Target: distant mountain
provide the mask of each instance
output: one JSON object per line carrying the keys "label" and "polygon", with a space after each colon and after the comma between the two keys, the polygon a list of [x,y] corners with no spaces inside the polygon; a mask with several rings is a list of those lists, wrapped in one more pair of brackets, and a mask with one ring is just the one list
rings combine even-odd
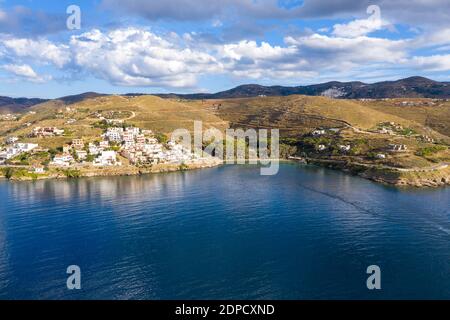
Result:
{"label": "distant mountain", "polygon": [[352,99],[373,98],[371,99],[392,98],[450,98],[450,83],[446,82],[439,82],[421,77],[411,77],[395,81],[388,81],[371,84],[360,82],[337,82],[337,81],[320,84],[305,86],[290,87],[278,86],[264,86],[253,84],[239,86],[230,90],[225,91],[212,94],[198,93],[200,94],[158,94],[158,96],[165,98],[204,99],[216,99],[239,98],[263,96],[286,96],[296,94],[314,96],[326,96],[334,98]]}
{"label": "distant mountain", "polygon": [[[240,98],[264,96],[287,96],[292,95],[325,96],[333,98],[353,99],[411,98],[450,98],[450,82],[441,82],[435,81],[422,77],[411,77],[395,81],[387,81],[370,84],[359,82],[337,82],[337,81],[305,86],[290,87],[280,86],[265,86],[254,84],[242,85],[232,89],[212,94],[205,93],[189,94],[154,94],[163,98],[196,99],[217,99]],[[49,101],[45,99],[36,99],[20,98],[0,97],[0,113],[13,113],[23,111],[32,106]],[[80,102],[84,100],[109,95],[93,92],[88,92],[77,95],[67,96],[55,99],[61,101],[65,104],[71,104]],[[125,96],[141,96],[147,94],[137,93],[130,93]]]}
{"label": "distant mountain", "polygon": [[22,111],[32,106],[49,101],[47,100],[42,99],[14,98],[0,96],[0,113],[13,113]]}
{"label": "distant mountain", "polygon": [[[0,97],[0,113],[14,113],[24,111],[29,108],[52,100],[53,99],[40,99],[34,98],[30,99],[26,98],[20,98]],[[74,95],[62,97],[53,100],[55,101],[60,100],[65,104],[71,104],[80,102],[87,99],[94,98],[107,95],[94,92],[87,92],[78,95]]]}
{"label": "distant mountain", "polygon": [[67,96],[59,98],[56,100],[60,100],[67,104],[71,104],[76,103],[83,101],[87,99],[95,98],[104,96],[108,96],[106,94],[102,94],[94,92],[88,92],[84,93],[76,95]]}

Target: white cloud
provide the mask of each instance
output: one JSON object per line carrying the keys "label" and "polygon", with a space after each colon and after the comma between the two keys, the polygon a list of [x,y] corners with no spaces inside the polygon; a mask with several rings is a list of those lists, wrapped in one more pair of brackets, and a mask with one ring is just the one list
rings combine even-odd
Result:
{"label": "white cloud", "polygon": [[282,58],[287,55],[292,54],[296,52],[295,48],[282,47],[278,46],[273,46],[266,42],[262,42],[260,46],[254,41],[240,41],[239,43],[233,44],[227,44],[222,47],[222,53],[223,57],[232,59],[236,60],[240,60],[244,58],[249,59],[278,59]]}
{"label": "white cloud", "polygon": [[287,44],[297,46],[302,55],[308,60],[313,68],[319,68],[334,69],[346,68],[357,65],[364,65],[376,63],[384,63],[388,64],[397,63],[401,63],[407,59],[407,53],[408,41],[402,40],[395,41],[386,39],[362,36],[354,38],[349,38],[333,37],[317,34],[298,38],[288,37],[285,40]]}
{"label": "white cloud", "polygon": [[411,59],[411,63],[413,64],[413,67],[424,70],[429,71],[450,71],[450,54],[445,55],[422,56],[416,56]]}
{"label": "white cloud", "polygon": [[27,80],[32,82],[41,83],[46,81],[50,79],[47,77],[42,77],[37,74],[33,69],[31,66],[25,64],[21,65],[13,64],[9,64],[7,65],[3,65],[2,68],[7,71],[22,79]]}
{"label": "white cloud", "polygon": [[118,85],[129,86],[152,86],[185,87],[196,86],[197,75],[208,72],[215,72],[220,70],[220,65],[213,56],[207,53],[175,45],[146,30],[133,28],[121,29],[106,33],[96,30],[77,36],[73,36],[70,42],[75,64],[87,71],[99,77]]}
{"label": "white cloud", "polygon": [[60,68],[61,72],[78,69],[80,75],[88,74],[118,86],[140,86],[174,88],[196,88],[200,76],[217,74],[261,81],[284,83],[296,83],[303,82],[308,78],[360,78],[381,70],[388,75],[401,69],[446,72],[449,68],[449,55],[442,51],[437,55],[420,56],[413,53],[418,49],[433,45],[444,45],[449,41],[440,35],[431,33],[422,38],[395,40],[373,37],[352,31],[351,36],[341,36],[310,33],[297,37],[289,36],[284,39],[284,44],[280,45],[246,40],[222,44],[207,44],[197,41],[197,33],[158,35],[144,28],[121,28],[106,32],[95,29],[80,35],[72,36],[67,44],[55,43],[42,38],[36,40],[8,37],[0,46],[0,57],[8,67],[2,69],[28,80],[41,81],[48,79],[35,74],[31,66],[38,65],[47,65]]}
{"label": "white cloud", "polygon": [[334,25],[332,34],[339,37],[347,37],[351,38],[356,37],[363,36],[382,29],[389,26],[389,23],[380,19],[362,19],[358,20],[354,20],[346,24],[338,24]]}
{"label": "white cloud", "polygon": [[370,14],[370,17],[366,19],[359,19],[351,21],[346,24],[338,24],[334,25],[332,34],[339,37],[347,37],[351,38],[356,37],[367,35],[371,33],[391,26],[387,21],[382,19],[381,14],[381,10],[379,6],[373,5],[367,8],[367,13]]}
{"label": "white cloud", "polygon": [[18,57],[29,58],[40,61],[42,63],[51,63],[61,68],[71,61],[70,54],[67,45],[57,45],[45,39],[36,40],[23,38],[15,38],[7,37],[2,40],[4,48],[12,52]]}
{"label": "white cloud", "polygon": [[237,77],[256,79],[268,79],[273,78],[286,80],[290,78],[294,81],[306,77],[313,77],[318,73],[304,68],[308,62],[299,55],[298,49],[294,46],[283,47],[279,46],[273,46],[266,42],[262,42],[259,46],[255,41],[241,41],[237,43],[224,45],[217,48],[218,56],[227,71]]}

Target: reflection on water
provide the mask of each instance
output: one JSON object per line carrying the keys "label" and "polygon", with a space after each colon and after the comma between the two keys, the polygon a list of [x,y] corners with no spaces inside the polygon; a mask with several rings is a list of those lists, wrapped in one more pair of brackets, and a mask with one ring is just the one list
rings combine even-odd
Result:
{"label": "reflection on water", "polygon": [[191,179],[189,175],[173,173],[171,174],[157,174],[148,176],[144,179],[134,178],[98,178],[70,180],[42,180],[31,183],[29,182],[13,182],[9,187],[10,196],[22,198],[25,197],[31,202],[38,200],[53,199],[64,201],[72,202],[74,197],[87,200],[107,201],[119,197],[133,195],[144,198],[147,195],[157,197],[166,191],[168,187],[174,196],[181,194],[185,185],[189,183]]}
{"label": "reflection on water", "polygon": [[[359,178],[320,168],[283,164],[277,176],[260,176],[258,167],[250,166],[232,166],[188,172],[134,177],[118,177],[28,182],[0,182],[0,277],[0,298],[63,299],[229,299],[416,298],[450,298],[450,252],[449,189],[425,190],[397,189],[376,184]],[[370,293],[365,286],[367,265],[378,264],[382,269],[383,291]],[[75,292],[66,290],[66,266],[78,264],[82,268],[83,290]]]}

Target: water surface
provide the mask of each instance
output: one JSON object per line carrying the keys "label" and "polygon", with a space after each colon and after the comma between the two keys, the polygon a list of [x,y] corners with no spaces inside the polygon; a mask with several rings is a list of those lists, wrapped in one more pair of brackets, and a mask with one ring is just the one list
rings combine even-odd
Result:
{"label": "water surface", "polygon": [[[227,166],[196,171],[136,177],[116,177],[58,181],[16,182],[0,181],[0,299],[333,299],[450,298],[450,189],[417,190],[392,188],[331,170],[294,164],[282,164],[278,176],[259,176],[259,168],[251,166]],[[382,290],[374,292],[366,289],[366,268],[374,263],[382,269]],[[82,291],[69,291],[66,287],[66,267],[75,264],[82,269]]]}

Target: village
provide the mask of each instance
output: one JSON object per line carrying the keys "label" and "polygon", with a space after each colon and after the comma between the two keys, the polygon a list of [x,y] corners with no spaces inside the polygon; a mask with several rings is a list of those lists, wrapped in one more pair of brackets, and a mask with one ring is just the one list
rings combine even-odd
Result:
{"label": "village", "polygon": [[[53,154],[47,168],[76,168],[92,166],[97,168],[108,167],[119,167],[124,165],[121,159],[127,160],[130,165],[140,167],[161,164],[184,165],[194,164],[206,160],[204,158],[177,142],[171,140],[166,142],[159,141],[151,130],[145,130],[135,127],[121,127],[111,126],[106,129],[104,133],[94,141],[86,141],[80,138],[75,139],[59,148],[57,153]],[[6,164],[7,162],[25,155],[31,155],[41,152],[49,153],[48,149],[40,148],[38,143],[22,143],[18,137],[7,137],[5,149],[0,147],[0,165]],[[53,127],[34,127],[28,137],[44,139],[64,135],[64,130]],[[41,165],[37,165],[33,167],[33,173],[42,173],[46,170]]]}

